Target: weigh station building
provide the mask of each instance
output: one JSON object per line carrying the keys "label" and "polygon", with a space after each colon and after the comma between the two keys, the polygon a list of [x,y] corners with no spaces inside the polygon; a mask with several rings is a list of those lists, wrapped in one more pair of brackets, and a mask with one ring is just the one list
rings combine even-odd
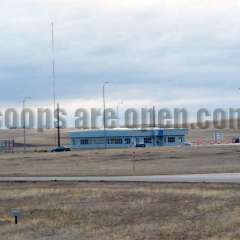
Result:
{"label": "weigh station building", "polygon": [[183,145],[186,141],[187,129],[172,129],[174,128],[166,129],[157,128],[141,129],[125,129],[121,128],[119,129],[93,130],[72,131],[68,134],[70,135],[71,147],[73,149],[92,149],[115,148],[154,147],[169,146],[176,146]]}

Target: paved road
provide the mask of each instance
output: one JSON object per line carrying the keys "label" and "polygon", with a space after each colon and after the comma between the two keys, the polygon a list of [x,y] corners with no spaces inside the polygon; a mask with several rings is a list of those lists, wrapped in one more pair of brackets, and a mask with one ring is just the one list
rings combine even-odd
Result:
{"label": "paved road", "polygon": [[166,182],[185,183],[205,183],[203,182],[210,183],[240,183],[240,173],[222,173],[220,174],[202,174],[180,175],[168,175],[146,176],[127,176],[105,177],[48,177],[0,177],[0,182],[49,182],[53,181],[68,182],[126,182],[147,182],[158,183],[156,182],[162,183]]}

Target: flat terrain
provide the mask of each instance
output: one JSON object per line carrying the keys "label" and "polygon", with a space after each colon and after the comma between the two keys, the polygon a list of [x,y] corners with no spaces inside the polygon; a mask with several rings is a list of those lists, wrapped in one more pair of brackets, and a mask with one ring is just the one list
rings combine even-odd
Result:
{"label": "flat terrain", "polygon": [[[240,185],[209,184],[145,183],[85,183],[69,182],[7,183],[1,182],[0,187],[0,239],[13,240],[61,240],[66,239],[71,240],[160,240],[177,240],[181,239],[188,240],[225,240],[240,239]],[[13,131],[2,131],[0,133],[1,138],[15,137],[18,146],[15,153],[0,153],[0,176],[60,176],[64,177],[79,176],[120,176],[185,174],[218,173],[240,173],[240,146],[203,146],[168,148],[134,149],[79,151],[74,151],[67,153],[54,153],[44,152],[51,148],[55,139],[52,131],[41,133],[28,130],[28,153],[22,154],[22,134],[21,130]],[[189,137],[190,141],[205,140],[211,140],[211,131],[200,132],[192,131]],[[15,209],[21,210],[22,218],[18,225],[14,225],[10,212]],[[63,135],[63,143],[68,144],[68,139],[65,131]],[[235,132],[225,132],[229,139],[234,136]]]}
{"label": "flat terrain", "polygon": [[[31,151],[46,150],[52,148],[56,143],[56,130],[52,129],[49,130],[39,131],[35,129],[27,129],[26,133],[27,135],[27,141],[28,149]],[[206,141],[210,142],[213,138],[213,135],[216,130],[209,128],[211,129],[203,130],[198,129],[190,130],[188,135],[186,139],[190,142]],[[14,139],[17,144],[17,151],[21,151],[22,149],[21,147],[23,143],[23,129],[18,129],[6,130],[0,129],[0,139],[10,139],[8,138]],[[231,129],[227,128],[222,130],[217,131],[224,133],[225,141],[231,141],[233,137],[237,137],[240,136],[240,129]],[[67,145],[69,144],[69,137],[68,135],[69,131],[77,131],[77,129],[62,129],[61,132],[61,138],[62,144]]]}
{"label": "flat terrain", "polygon": [[33,152],[25,154],[21,153],[7,154],[0,154],[0,176],[115,176],[138,175],[157,175],[166,174],[170,175],[177,174],[214,173],[223,173],[240,172],[240,145],[234,146],[217,146],[166,148],[111,150],[77,151],[66,153],[55,153]]}
{"label": "flat terrain", "polygon": [[[44,129],[44,131],[40,131],[36,129],[27,129],[26,132],[26,137],[28,149],[31,151],[44,150],[48,150],[54,146],[56,145],[56,130],[54,129],[49,129],[51,130]],[[0,129],[0,139],[14,139],[16,143],[17,147],[15,150],[17,151],[21,151],[24,149],[20,148],[23,146],[23,129],[5,129],[7,130]],[[70,129],[65,129],[61,131],[62,135],[61,136],[62,144],[67,145],[65,144],[69,144],[68,132],[72,130]]]}
{"label": "flat terrain", "polygon": [[[148,239],[155,240],[164,239],[168,240],[183,239],[188,240],[240,239],[240,204],[239,200],[240,194],[240,185],[168,184],[125,184],[63,183],[0,183],[0,229],[1,239],[10,240],[32,239],[37,240],[89,239],[94,240],[143,240]],[[14,225],[10,213],[14,209],[21,210],[22,216],[19,225]]]}
{"label": "flat terrain", "polygon": [[103,176],[93,177],[95,176],[82,177],[72,176],[74,177],[64,176],[52,176],[46,177],[42,176],[14,177],[0,177],[0,182],[24,182],[22,183],[31,182],[85,182],[94,183],[98,182],[125,183],[180,183],[223,183],[240,184],[240,173],[216,173],[214,174],[191,174],[187,175],[181,174],[183,175],[167,175],[133,176]]}
{"label": "flat terrain", "polygon": [[[52,148],[56,143],[56,130],[52,129],[49,130],[39,131],[35,129],[27,129],[26,133],[27,135],[27,143],[29,151],[48,150]],[[189,133],[187,137],[187,140],[194,143],[199,142],[208,142],[212,141],[214,132],[217,131],[212,127],[209,129],[204,130],[198,129],[193,129],[189,130]],[[17,146],[16,151],[22,151],[23,141],[23,129],[18,129],[6,130],[0,129],[0,139],[15,139]],[[216,130],[219,132],[224,133],[224,140],[227,142],[231,142],[233,137],[240,137],[240,129],[236,127],[235,129],[228,128],[221,130]],[[76,129],[61,129],[61,141],[63,145],[69,145],[69,139],[68,135],[69,131],[79,131]]]}
{"label": "flat terrain", "polygon": [[[80,151],[73,151],[69,153],[50,153],[48,152],[53,146],[55,142],[55,130],[45,130],[41,132],[32,129],[27,131],[28,154],[23,154],[23,129],[17,129],[15,130],[0,130],[0,139],[5,139],[14,138],[16,142],[17,146],[14,154],[0,153],[0,176],[112,176],[141,175],[182,174],[240,172],[240,145],[232,146],[201,146],[174,148],[136,149],[104,150]],[[213,129],[205,130],[194,129],[189,131],[188,141],[193,142],[203,141],[207,142],[211,141],[214,131]],[[226,141],[231,141],[232,137],[240,135],[239,130],[224,129],[220,132],[224,132]],[[62,144],[66,145],[69,144],[68,133],[71,129],[62,130]]]}

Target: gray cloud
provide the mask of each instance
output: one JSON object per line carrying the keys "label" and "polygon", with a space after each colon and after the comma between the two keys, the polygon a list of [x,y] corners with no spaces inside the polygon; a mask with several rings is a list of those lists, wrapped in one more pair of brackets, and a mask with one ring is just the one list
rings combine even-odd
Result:
{"label": "gray cloud", "polygon": [[217,98],[222,91],[228,97],[238,93],[233,93],[238,87],[239,46],[240,34],[238,28],[240,21],[239,14],[240,6],[237,1],[217,0],[209,1],[185,0],[180,2],[175,0],[149,1],[145,0],[119,1],[106,1],[104,5],[99,1],[94,0],[86,1],[67,0],[35,1],[25,0],[21,1],[13,0],[1,1],[0,31],[0,79],[2,92],[0,98],[2,102],[17,101],[26,95],[30,95],[37,101],[51,99],[51,49],[50,22],[55,21],[56,55],[57,85],[58,98],[69,99],[101,97],[101,85],[105,80],[112,82],[109,92],[109,97],[123,99],[149,99],[153,101],[160,101],[167,98],[182,99],[191,99],[193,94],[196,98]]}

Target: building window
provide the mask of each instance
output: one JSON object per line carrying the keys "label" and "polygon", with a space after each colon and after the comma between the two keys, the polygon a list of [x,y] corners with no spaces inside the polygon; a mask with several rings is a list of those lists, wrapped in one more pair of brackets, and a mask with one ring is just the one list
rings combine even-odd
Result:
{"label": "building window", "polygon": [[81,145],[88,145],[89,144],[88,139],[81,139],[80,142]]}
{"label": "building window", "polygon": [[72,138],[72,144],[75,145],[79,145],[80,143],[80,138]]}
{"label": "building window", "polygon": [[131,144],[131,138],[125,138],[125,144]]}
{"label": "building window", "polygon": [[105,138],[90,138],[89,140],[89,144],[104,144],[105,142]]}
{"label": "building window", "polygon": [[168,137],[168,142],[171,143],[175,143],[175,137]]}
{"label": "building window", "polygon": [[152,142],[152,138],[150,137],[145,137],[144,139],[144,143],[147,144],[151,144]]}
{"label": "building window", "polygon": [[108,144],[122,144],[123,142],[122,138],[112,138],[108,139]]}

